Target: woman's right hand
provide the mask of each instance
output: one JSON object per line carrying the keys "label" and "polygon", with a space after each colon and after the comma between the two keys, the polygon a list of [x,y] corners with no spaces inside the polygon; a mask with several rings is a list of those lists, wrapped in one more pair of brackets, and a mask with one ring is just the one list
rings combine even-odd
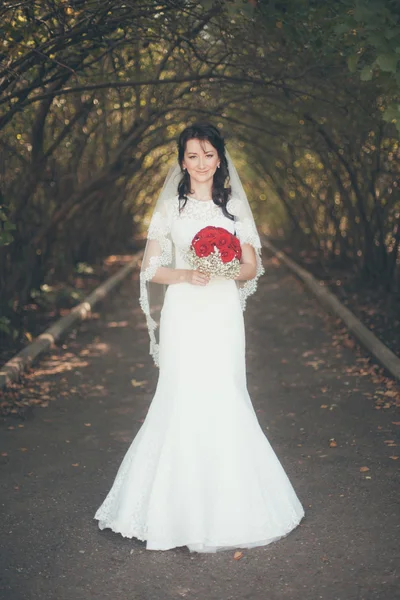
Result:
{"label": "woman's right hand", "polygon": [[209,275],[205,274],[198,270],[187,270],[187,275],[186,282],[191,284],[194,285],[198,285],[203,286],[207,285],[210,279]]}

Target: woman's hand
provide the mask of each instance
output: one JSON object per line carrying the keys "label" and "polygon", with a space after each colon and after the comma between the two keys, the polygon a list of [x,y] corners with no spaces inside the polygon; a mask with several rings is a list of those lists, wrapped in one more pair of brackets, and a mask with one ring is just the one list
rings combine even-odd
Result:
{"label": "woman's hand", "polygon": [[198,270],[187,270],[187,275],[186,282],[191,284],[194,285],[198,285],[203,286],[207,285],[210,279],[209,275],[207,275]]}

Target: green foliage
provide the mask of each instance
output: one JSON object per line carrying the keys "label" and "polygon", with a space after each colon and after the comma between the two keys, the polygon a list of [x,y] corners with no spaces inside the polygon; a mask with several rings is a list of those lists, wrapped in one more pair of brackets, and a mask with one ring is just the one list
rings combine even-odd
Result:
{"label": "green foliage", "polygon": [[86,275],[90,275],[94,273],[94,270],[92,266],[88,264],[83,262],[79,262],[76,266],[74,271],[78,274]]}
{"label": "green foliage", "polygon": [[65,308],[74,306],[80,303],[84,298],[84,293],[70,285],[54,286],[44,284],[37,290],[33,289],[30,294],[32,299],[37,305],[46,310],[54,308]]}
{"label": "green foliage", "polygon": [[334,32],[337,36],[343,52],[348,55],[348,67],[351,72],[359,72],[361,81],[369,81],[374,80],[388,96],[387,108],[384,113],[384,120],[393,122],[400,132],[400,122],[398,118],[400,90],[400,4],[392,0],[358,0],[354,2],[347,0],[341,3],[341,10],[336,17],[337,23],[334,27]]}
{"label": "green foliage", "polygon": [[129,252],[148,223],[148,216],[176,147],[176,137],[185,124],[199,118],[212,120],[226,132],[245,177],[253,206],[263,228],[281,232],[301,231],[318,251],[342,258],[355,269],[369,269],[388,283],[398,279],[396,214],[400,212],[397,186],[399,155],[394,126],[399,124],[399,36],[397,3],[385,0],[378,16],[376,2],[366,0],[333,2],[318,0],[287,0],[180,2],[170,0],[116,3],[112,1],[67,2],[29,1],[0,7],[0,93],[0,145],[4,157],[1,176],[2,198],[13,199],[9,206],[0,208],[0,304],[20,311],[32,298],[44,307],[73,304],[81,300],[79,291],[55,284],[72,274],[90,275],[90,265],[110,254]]}
{"label": "green foliage", "polygon": [[13,240],[13,236],[12,232],[16,229],[15,225],[10,221],[7,215],[6,208],[0,204],[0,247],[9,245]]}
{"label": "green foliage", "polygon": [[11,321],[12,320],[7,317],[3,316],[0,316],[0,333],[4,335],[11,340],[14,341],[17,339],[19,333],[17,328],[12,325]]}
{"label": "green foliage", "polygon": [[7,334],[5,335],[9,335],[11,334],[10,319],[6,318],[8,317],[0,316],[0,332]]}

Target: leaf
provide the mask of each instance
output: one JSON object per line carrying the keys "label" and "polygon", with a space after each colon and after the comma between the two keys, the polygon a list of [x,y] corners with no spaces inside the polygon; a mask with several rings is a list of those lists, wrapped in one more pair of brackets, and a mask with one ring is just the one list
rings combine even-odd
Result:
{"label": "leaf", "polygon": [[373,73],[372,68],[370,65],[367,65],[361,70],[360,75],[360,79],[363,81],[370,81],[372,78]]}
{"label": "leaf", "polygon": [[388,457],[393,460],[396,460],[400,457],[398,456],[393,456],[395,455]]}
{"label": "leaf", "polygon": [[348,67],[350,71],[351,72],[355,72],[357,68],[357,66],[360,56],[359,54],[354,54],[350,56],[349,56],[347,60]]}
{"label": "leaf", "polygon": [[140,387],[147,383],[147,381],[139,381],[135,379],[132,379],[131,382],[132,386],[135,387]]}
{"label": "leaf", "polygon": [[343,35],[343,34],[348,32],[350,28],[350,27],[349,23],[343,22],[345,23],[340,23],[335,26],[334,28],[334,32],[338,35]]}
{"label": "leaf", "polygon": [[370,470],[369,467],[365,466],[361,467],[360,468],[360,472],[368,472]]}
{"label": "leaf", "polygon": [[243,552],[239,551],[236,551],[234,554],[233,558],[236,560],[240,560],[243,556]]}
{"label": "leaf", "polygon": [[333,448],[333,447],[337,447],[337,442],[333,439],[331,439],[329,443],[329,446]]}
{"label": "leaf", "polygon": [[74,467],[78,467],[79,465],[79,463],[75,463],[71,465]]}
{"label": "leaf", "polygon": [[382,71],[387,72],[396,73],[397,65],[399,58],[395,53],[388,54],[387,52],[383,54],[379,54],[376,59],[376,63],[380,67]]}

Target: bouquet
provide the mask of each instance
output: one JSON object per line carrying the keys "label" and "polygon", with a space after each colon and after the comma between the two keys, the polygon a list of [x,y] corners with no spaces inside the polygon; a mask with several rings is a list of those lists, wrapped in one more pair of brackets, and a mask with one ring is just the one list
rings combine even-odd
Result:
{"label": "bouquet", "polygon": [[230,279],[236,278],[240,271],[240,261],[242,254],[240,243],[237,237],[225,229],[220,227],[209,226],[200,230],[194,237],[188,252],[185,257],[188,263],[194,268],[211,276],[221,276]]}

